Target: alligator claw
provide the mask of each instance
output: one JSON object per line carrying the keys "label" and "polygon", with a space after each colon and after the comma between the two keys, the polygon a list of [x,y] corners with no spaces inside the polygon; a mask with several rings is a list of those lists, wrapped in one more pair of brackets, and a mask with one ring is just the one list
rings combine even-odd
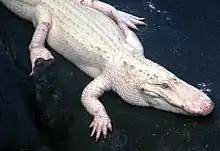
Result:
{"label": "alligator claw", "polygon": [[105,139],[106,138],[108,129],[111,131],[112,131],[111,121],[109,117],[107,116],[105,116],[95,115],[94,119],[91,124],[90,127],[90,128],[93,127],[91,135],[91,138],[96,132],[96,141],[98,140],[101,135],[102,132]]}
{"label": "alligator claw", "polygon": [[113,17],[114,17],[120,21],[124,22],[127,26],[133,29],[138,30],[137,26],[135,25],[147,25],[146,23],[141,20],[143,20],[146,18],[141,18],[125,12],[118,10],[115,11],[117,12],[112,12]]}

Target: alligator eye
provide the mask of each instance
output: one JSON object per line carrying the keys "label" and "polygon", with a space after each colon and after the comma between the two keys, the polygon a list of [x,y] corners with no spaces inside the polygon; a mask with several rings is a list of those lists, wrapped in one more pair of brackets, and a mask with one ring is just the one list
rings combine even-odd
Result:
{"label": "alligator eye", "polygon": [[162,83],[161,86],[163,89],[167,89],[170,88],[169,84],[167,83]]}
{"label": "alligator eye", "polygon": [[141,91],[144,92],[146,90],[143,88],[141,88]]}

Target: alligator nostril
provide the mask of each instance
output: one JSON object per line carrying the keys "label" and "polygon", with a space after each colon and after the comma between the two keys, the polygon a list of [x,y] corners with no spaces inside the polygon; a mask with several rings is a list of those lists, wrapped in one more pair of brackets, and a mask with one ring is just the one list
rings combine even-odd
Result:
{"label": "alligator nostril", "polygon": [[197,97],[197,100],[193,101],[197,103],[194,105],[198,106],[200,114],[207,115],[211,113],[214,107],[214,105],[212,101],[207,95],[204,94],[200,95]]}
{"label": "alligator nostril", "polygon": [[194,96],[190,99],[192,101],[190,101],[185,104],[180,106],[181,108],[190,114],[191,112],[191,114],[200,115],[205,115],[203,116],[210,114],[212,111],[214,107],[214,104],[210,98],[206,95],[202,93],[203,94],[199,93],[201,94],[198,94]]}
{"label": "alligator nostril", "polygon": [[212,110],[214,106],[213,102],[209,99],[208,100],[204,100],[203,103],[204,107],[207,109]]}

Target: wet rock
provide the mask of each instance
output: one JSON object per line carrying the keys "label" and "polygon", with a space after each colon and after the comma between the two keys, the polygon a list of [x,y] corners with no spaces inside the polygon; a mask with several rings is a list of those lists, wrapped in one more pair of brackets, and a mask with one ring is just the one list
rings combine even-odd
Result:
{"label": "wet rock", "polygon": [[26,107],[26,104],[21,92],[21,79],[13,63],[13,60],[9,53],[7,53],[7,46],[6,48],[0,39],[0,150],[9,150],[32,149],[37,149],[40,144],[40,140],[37,131],[32,122],[31,117]]}
{"label": "wet rock", "polygon": [[48,60],[38,59],[35,63],[35,65],[33,77],[35,87],[36,97],[37,100],[35,105],[36,119],[36,123],[39,129],[41,129],[41,134],[49,139],[54,142],[60,143],[62,144],[65,139],[66,135],[68,134],[68,130],[73,118],[71,110],[68,110],[67,103],[62,91],[57,80],[56,71],[57,70],[55,61],[53,60]]}
{"label": "wet rock", "polygon": [[[64,100],[67,100],[63,94],[62,88],[60,88],[56,75],[56,65],[53,60],[45,61],[41,59],[37,60],[33,76],[29,76],[30,70],[30,64],[28,46],[29,38],[26,36],[27,41],[25,41],[25,37],[19,42],[20,39],[16,36],[22,33],[16,33],[12,39],[8,38],[14,34],[9,32],[5,29],[7,25],[3,24],[0,24],[0,78],[0,122],[1,120],[0,129],[0,149],[10,149],[15,150],[19,149],[30,150],[51,150],[59,150],[59,145],[62,148],[69,126],[72,121],[72,113],[68,108]],[[22,45],[22,41],[24,41]]]}

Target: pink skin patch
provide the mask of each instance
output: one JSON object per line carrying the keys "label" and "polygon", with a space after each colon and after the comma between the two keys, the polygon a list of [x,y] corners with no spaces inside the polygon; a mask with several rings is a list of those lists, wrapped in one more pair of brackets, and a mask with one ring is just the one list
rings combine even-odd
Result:
{"label": "pink skin patch", "polygon": [[207,115],[211,113],[214,107],[214,105],[211,99],[204,94],[199,94],[201,95],[197,95],[192,98],[193,101],[192,102],[190,105],[183,106],[183,109],[188,112],[191,113],[201,115]]}

